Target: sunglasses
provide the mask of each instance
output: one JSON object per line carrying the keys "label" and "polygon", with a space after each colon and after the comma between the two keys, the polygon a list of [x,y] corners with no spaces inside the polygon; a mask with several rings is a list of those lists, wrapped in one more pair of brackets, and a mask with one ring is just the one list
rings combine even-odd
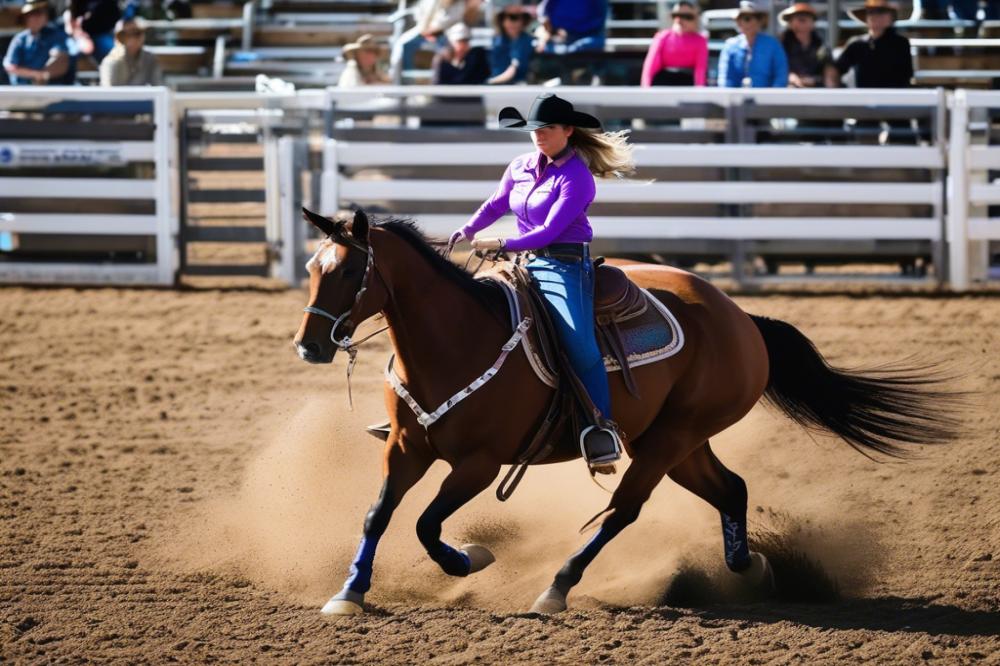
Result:
{"label": "sunglasses", "polygon": [[119,34],[123,37],[144,37],[146,32],[142,31],[124,31]]}
{"label": "sunglasses", "polygon": [[502,13],[501,16],[502,20],[507,20],[526,21],[528,18],[528,16],[524,14]]}
{"label": "sunglasses", "polygon": [[676,13],[671,16],[675,18],[687,21],[694,21],[696,17],[692,14],[686,13]]}
{"label": "sunglasses", "polygon": [[736,21],[739,23],[743,23],[752,22],[758,20],[757,16],[753,16],[745,14],[737,16]]}

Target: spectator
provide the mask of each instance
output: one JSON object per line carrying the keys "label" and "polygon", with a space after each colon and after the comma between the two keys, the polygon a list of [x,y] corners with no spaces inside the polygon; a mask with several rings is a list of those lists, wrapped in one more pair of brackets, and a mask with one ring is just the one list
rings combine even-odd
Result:
{"label": "spectator", "polygon": [[499,9],[494,15],[495,32],[490,53],[491,77],[488,82],[494,84],[519,83],[525,81],[530,61],[533,54],[532,36],[526,31],[534,16],[521,4],[511,4]]}
{"label": "spectator", "polygon": [[3,62],[5,71],[8,73],[11,85],[19,85],[72,84],[74,77],[74,64],[69,52],[67,35],[50,24],[49,3],[45,0],[28,0],[22,7],[18,19],[25,25],[25,29],[19,32],[13,37]]}
{"label": "spectator", "polygon": [[72,35],[76,41],[79,53],[90,56],[100,63],[115,45],[114,27],[122,16],[116,0],[70,0],[69,7],[64,15],[66,32]]}
{"label": "spectator", "polygon": [[788,82],[788,62],[780,42],[774,37],[762,32],[767,18],[767,13],[749,0],[743,0],[735,14],[737,26],[741,34],[726,41],[719,59],[718,86],[723,87],[786,87]]}
{"label": "spectator", "polygon": [[441,49],[435,58],[433,68],[433,83],[445,85],[476,85],[485,83],[490,75],[488,57],[483,47],[470,47],[471,32],[467,25],[459,23],[449,28],[446,34],[449,44]]}
{"label": "spectator", "polygon": [[789,86],[797,88],[832,87],[836,86],[836,77],[830,52],[815,29],[817,15],[815,9],[807,2],[798,2],[781,12],[779,19],[786,28],[782,34],[781,40],[788,61],[789,75]]}
{"label": "spectator", "polygon": [[698,11],[695,5],[688,0],[682,0],[672,7],[672,28],[658,32],[654,37],[644,61],[641,78],[641,85],[646,88],[655,85],[690,85],[705,86],[709,51],[707,39],[698,32]]}
{"label": "spectator", "polygon": [[384,51],[371,34],[366,34],[359,37],[357,41],[344,46],[342,52],[347,61],[346,66],[339,79],[338,87],[356,87],[389,83],[391,79],[379,68],[379,60]]}
{"label": "spectator", "polygon": [[105,86],[125,86],[162,85],[162,72],[155,56],[145,48],[145,25],[141,17],[117,21],[114,32],[117,44],[100,64],[100,85]]}
{"label": "spectator", "polygon": [[581,51],[603,51],[605,46],[605,27],[608,11],[608,0],[543,0],[538,9],[539,16],[541,23],[536,33],[537,40],[536,51],[551,53],[573,53]]}
{"label": "spectator", "polygon": [[856,86],[860,88],[901,88],[910,87],[913,74],[913,67],[909,41],[895,31],[893,24],[898,14],[898,8],[887,0],[866,0],[864,7],[849,12],[850,17],[867,24],[869,33],[851,38],[835,63],[840,76],[853,69]]}
{"label": "spectator", "polygon": [[482,0],[420,0],[415,10],[415,26],[402,34],[396,41],[393,47],[390,59],[391,78],[395,81],[401,81],[402,71],[413,69],[416,54],[424,43],[432,43],[439,47],[447,46],[445,32],[452,26],[458,23],[474,24],[478,22]]}

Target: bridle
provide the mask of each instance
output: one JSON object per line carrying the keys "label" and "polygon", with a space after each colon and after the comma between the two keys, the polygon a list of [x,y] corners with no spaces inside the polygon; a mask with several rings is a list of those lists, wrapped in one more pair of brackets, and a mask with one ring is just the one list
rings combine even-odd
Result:
{"label": "bridle", "polygon": [[[366,268],[358,291],[350,308],[336,316],[321,308],[314,306],[305,306],[304,312],[323,317],[333,322],[330,334],[331,342],[340,350],[348,354],[347,379],[349,408],[353,411],[353,400],[351,386],[351,378],[356,362],[359,346],[373,337],[387,330],[389,326],[385,326],[357,341],[352,340],[351,333],[345,333],[343,337],[338,340],[336,336],[337,330],[342,324],[350,328],[352,334],[356,327],[351,317],[368,288],[368,281],[372,272],[378,273],[371,244],[363,244],[355,242],[347,242],[349,246],[363,251],[367,254]],[[328,239],[335,242],[331,234]]]}

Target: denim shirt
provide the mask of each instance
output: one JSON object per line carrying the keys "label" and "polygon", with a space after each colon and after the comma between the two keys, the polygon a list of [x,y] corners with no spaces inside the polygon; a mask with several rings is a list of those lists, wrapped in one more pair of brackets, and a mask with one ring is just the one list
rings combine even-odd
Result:
{"label": "denim shirt", "polygon": [[510,211],[515,214],[520,236],[506,240],[505,247],[513,252],[538,249],[553,243],[574,243],[589,242],[594,235],[585,211],[595,198],[596,188],[594,177],[582,159],[571,148],[551,162],[541,153],[528,153],[518,157],[508,166],[496,191],[477,211],[462,230],[468,239]]}
{"label": "denim shirt", "polygon": [[[63,32],[50,25],[45,25],[36,36],[28,30],[24,30],[16,34],[10,43],[8,50],[3,62],[5,66],[11,65],[31,69],[40,70],[44,68],[53,51],[68,52],[67,35]],[[31,79],[10,74],[10,84],[15,85],[30,85],[35,82]],[[64,80],[68,77],[64,77],[58,80],[53,80],[52,83],[71,82]]]}
{"label": "denim shirt", "polygon": [[490,54],[491,76],[495,77],[503,73],[515,59],[518,63],[514,77],[509,83],[521,82],[526,79],[530,61],[534,52],[531,35],[523,33],[514,41],[504,35],[498,35],[494,37]]}
{"label": "denim shirt", "polygon": [[743,87],[744,78],[749,77],[752,87],[786,87],[788,80],[788,62],[782,45],[775,37],[760,32],[756,37],[751,54],[746,37],[742,34],[727,40],[719,59],[718,87]]}

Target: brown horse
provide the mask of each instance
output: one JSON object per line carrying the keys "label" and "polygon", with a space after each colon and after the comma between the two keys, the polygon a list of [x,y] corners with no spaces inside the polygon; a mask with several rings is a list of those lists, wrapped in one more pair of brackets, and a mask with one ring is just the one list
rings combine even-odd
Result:
{"label": "brown horse", "polygon": [[[540,613],[564,610],[568,593],[603,547],[633,520],[664,475],[713,505],[721,514],[726,561],[731,570],[762,584],[772,575],[764,558],[748,549],[746,533],[747,489],[742,479],[723,465],[710,448],[709,439],[741,419],[764,396],[803,426],[836,434],[858,450],[898,454],[897,445],[942,442],[953,436],[954,424],[935,403],[943,394],[916,372],[847,373],[829,366],[806,337],[788,323],[747,315],[719,289],[690,273],[662,266],[638,264],[622,267],[630,278],[660,299],[676,316],[687,342],[677,355],[633,369],[641,400],[628,393],[619,372],[610,377],[615,419],[627,435],[632,459],[592,538],[568,560],[532,608]],[[303,361],[329,364],[338,348],[354,352],[349,336],[357,323],[383,313],[395,354],[394,371],[418,407],[430,411],[475,381],[496,361],[512,330],[503,294],[450,262],[410,223],[392,220],[371,226],[361,210],[351,220],[335,221],[304,210],[307,219],[327,236],[308,265],[310,280],[309,307],[293,343]],[[442,523],[496,479],[502,465],[512,464],[544,420],[553,390],[538,379],[524,353],[511,353],[496,375],[438,420],[424,427],[411,406],[386,382],[385,399],[392,426],[385,447],[382,492],[366,516],[363,537],[343,589],[322,608],[325,614],[361,613],[364,595],[369,589],[376,546],[400,500],[438,458],[447,461],[452,469],[416,525],[417,535],[430,556],[447,574],[466,577],[494,560],[489,550],[473,544],[458,550],[441,541]],[[580,457],[580,450],[568,440],[541,463],[555,463]]]}

